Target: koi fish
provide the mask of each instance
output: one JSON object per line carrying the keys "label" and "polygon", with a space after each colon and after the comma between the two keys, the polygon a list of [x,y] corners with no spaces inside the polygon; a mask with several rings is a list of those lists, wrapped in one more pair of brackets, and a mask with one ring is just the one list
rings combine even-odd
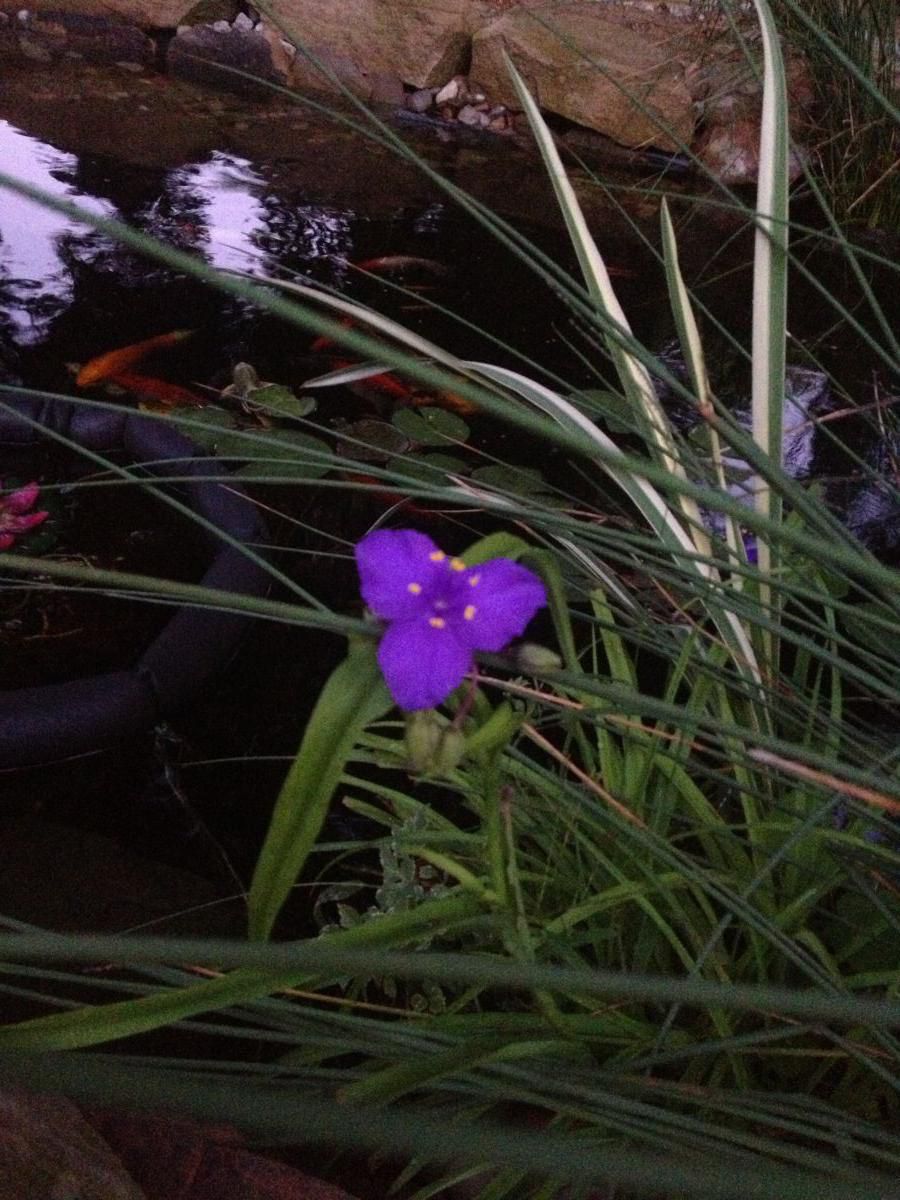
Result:
{"label": "koi fish", "polygon": [[75,380],[77,387],[89,387],[123,372],[155,350],[166,348],[181,342],[192,335],[193,330],[177,330],[163,334],[105,353],[90,360],[82,366]]}
{"label": "koi fish", "polygon": [[384,272],[401,272],[406,270],[415,269],[423,270],[438,276],[446,276],[451,273],[450,268],[444,264],[432,259],[411,255],[394,255],[380,256],[348,264],[359,270],[375,273]]}
{"label": "koi fish", "polygon": [[[319,353],[328,348],[336,344],[332,337],[325,335],[321,335],[312,342],[309,350],[313,353]],[[345,316],[340,319],[339,324],[344,328],[350,329],[354,324],[354,319],[349,316]]]}
{"label": "koi fish", "polygon": [[183,387],[163,380],[134,373],[121,371],[109,377],[109,381],[136,395],[140,401],[146,401],[163,409],[169,409],[181,407],[200,407],[208,403],[205,399]]}
{"label": "koi fish", "polygon": [[[453,411],[460,415],[470,415],[477,411],[476,405],[455,393],[447,391],[425,392],[409,385],[392,373],[384,372],[347,385],[353,393],[367,400],[381,400],[391,402],[395,408],[440,407]],[[335,360],[333,369],[338,370],[354,365],[348,360]]]}
{"label": "koi fish", "polygon": [[[397,407],[442,407],[463,416],[471,415],[477,411],[477,406],[456,393],[445,391],[426,393],[405,383],[392,373],[381,373],[349,385],[351,391],[367,400],[375,398],[392,402]],[[309,350],[318,354],[336,344],[331,337],[324,335],[314,339]],[[333,370],[340,370],[353,365],[351,360],[334,357],[332,361]],[[341,327],[350,328],[355,324],[354,318],[345,315],[340,321]]]}

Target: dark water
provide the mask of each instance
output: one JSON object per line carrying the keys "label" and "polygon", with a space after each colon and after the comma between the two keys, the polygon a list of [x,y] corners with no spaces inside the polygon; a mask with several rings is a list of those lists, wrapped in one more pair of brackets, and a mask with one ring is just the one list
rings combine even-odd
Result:
{"label": "dark water", "polygon": [[[491,334],[574,386],[597,385],[609,368],[555,295],[471,218],[454,209],[435,185],[386,197],[384,186],[347,204],[345,187],[327,187],[328,143],[317,144],[304,180],[304,163],[268,155],[257,160],[226,145],[173,165],[129,162],[92,152],[75,153],[0,122],[0,158],[5,170],[102,216],[114,216],[219,266],[263,274],[294,272],[389,312],[460,354],[516,365],[516,357],[487,340]],[[0,793],[12,812],[50,811],[55,818],[115,835],[151,853],[215,878],[225,893],[248,875],[274,796],[317,691],[343,650],[338,641],[259,621],[226,671],[173,726],[100,756],[0,779]],[[195,336],[139,369],[180,384],[221,389],[237,361],[251,361],[262,377],[294,386],[325,369],[310,337],[137,255],[94,230],[5,193],[0,215],[0,380],[59,393],[75,393],[71,364],[175,328],[192,329]],[[851,476],[854,469],[808,416],[891,393],[884,369],[845,322],[835,320],[810,284],[796,277],[790,324],[796,343],[815,347],[819,363],[798,357],[788,410],[787,459],[797,477]],[[324,601],[348,612],[357,609],[351,547],[379,515],[377,503],[345,492],[307,489],[291,501],[269,489],[259,500],[292,518],[271,520],[281,566]],[[683,264],[703,304],[745,344],[750,316],[749,235],[681,206]],[[613,216],[597,233],[603,252],[617,269],[617,292],[639,338],[661,350],[673,336],[662,271],[640,236],[656,227],[643,206],[635,230]],[[889,555],[900,537],[894,496],[853,479],[829,484],[848,518]],[[437,260],[449,269],[446,276],[413,278],[431,290],[405,296],[352,270],[348,263],[399,253]],[[708,321],[712,365],[739,410],[745,401],[746,368]],[[882,463],[892,444],[890,428],[859,419],[837,427],[864,459]],[[822,254],[808,265],[871,327],[853,281],[838,260]],[[316,418],[325,428],[366,411],[356,396],[325,393]],[[564,234],[547,223],[525,225],[517,221],[555,260],[575,272]],[[446,170],[471,172],[471,150],[438,150]],[[836,373],[839,393],[824,392],[819,366]],[[520,448],[519,453],[552,473],[553,463]],[[445,527],[451,539],[467,540],[464,523]],[[428,306],[432,302],[464,316],[467,326]],[[506,186],[516,192],[521,179],[511,171]],[[884,290],[894,319],[897,293]]]}

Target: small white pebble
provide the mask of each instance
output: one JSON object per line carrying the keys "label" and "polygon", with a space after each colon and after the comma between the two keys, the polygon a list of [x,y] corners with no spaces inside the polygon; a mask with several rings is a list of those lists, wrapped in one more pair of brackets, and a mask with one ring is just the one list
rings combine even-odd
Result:
{"label": "small white pebble", "polygon": [[242,12],[237,15],[233,23],[233,28],[238,31],[249,32],[253,30],[255,26],[254,22],[247,14]]}
{"label": "small white pebble", "polygon": [[460,86],[459,79],[454,77],[438,91],[434,99],[434,103],[438,106],[444,105],[457,98],[460,91]]}
{"label": "small white pebble", "polygon": [[218,20],[212,23],[212,29],[218,32],[230,32],[232,28],[231,24],[225,20]]}

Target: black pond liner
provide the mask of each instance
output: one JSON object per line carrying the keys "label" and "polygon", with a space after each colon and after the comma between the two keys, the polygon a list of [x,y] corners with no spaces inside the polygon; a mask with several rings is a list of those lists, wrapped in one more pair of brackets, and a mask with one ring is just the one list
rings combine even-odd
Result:
{"label": "black pond liner", "polygon": [[[61,683],[0,692],[0,769],[37,765],[101,749],[146,730],[177,712],[230,658],[251,616],[185,606],[179,609],[130,668]],[[161,421],[133,413],[91,409],[62,401],[14,400],[4,397],[6,411],[0,411],[0,442],[24,444],[40,440],[41,432],[31,421],[98,453],[122,449],[132,464],[144,463],[149,473],[165,474],[176,459],[180,476],[198,475],[197,481],[178,484],[179,495],[192,510],[239,543],[258,543],[266,532],[255,508],[237,484],[224,485],[201,478],[209,472],[209,457],[185,436]],[[207,535],[213,560],[199,582],[205,587],[254,596],[264,596],[271,582],[266,570],[246,556],[238,546],[223,545],[211,531]]]}

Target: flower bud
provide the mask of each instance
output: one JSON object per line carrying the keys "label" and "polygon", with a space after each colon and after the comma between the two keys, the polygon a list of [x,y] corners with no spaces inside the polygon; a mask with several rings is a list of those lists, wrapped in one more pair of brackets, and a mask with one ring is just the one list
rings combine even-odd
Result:
{"label": "flower bud", "polygon": [[445,775],[455,769],[465,753],[465,738],[461,731],[455,728],[443,717],[434,710],[415,710],[406,715],[405,745],[409,768],[414,773],[435,776]]}
{"label": "flower bud", "polygon": [[515,656],[516,662],[520,669],[528,673],[558,670],[562,668],[562,660],[558,654],[551,649],[535,643],[523,642],[515,648]]}

